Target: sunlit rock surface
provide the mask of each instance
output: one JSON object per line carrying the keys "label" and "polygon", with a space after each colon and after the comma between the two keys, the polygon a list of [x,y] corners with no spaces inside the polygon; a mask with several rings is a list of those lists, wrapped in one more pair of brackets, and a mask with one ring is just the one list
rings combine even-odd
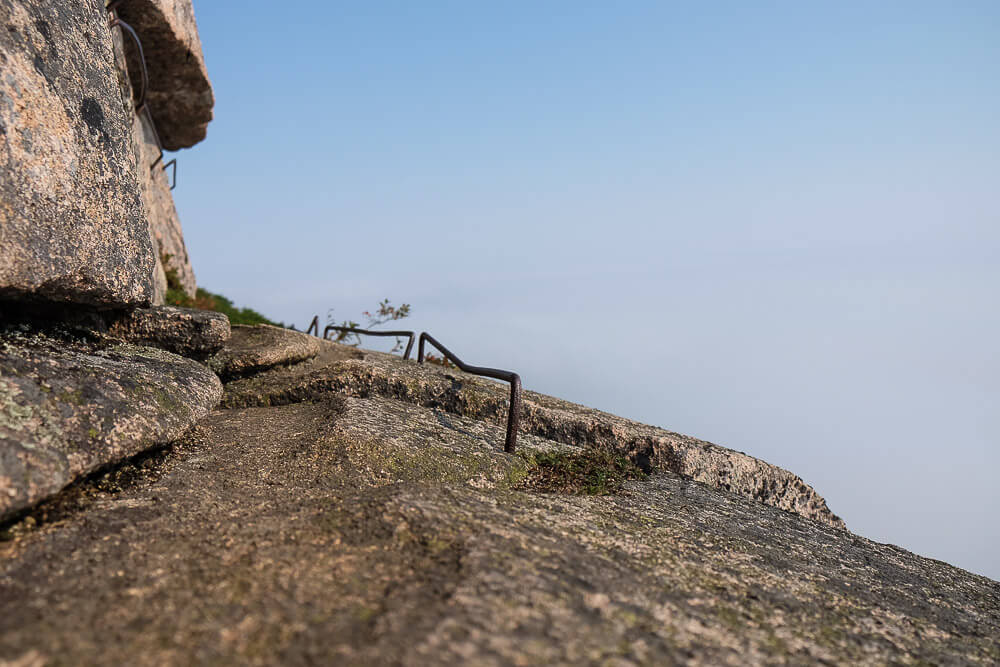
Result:
{"label": "sunlit rock surface", "polygon": [[100,2],[52,2],[48,0],[0,0],[0,217],[0,298],[45,300],[87,304],[104,308],[147,304],[152,300],[154,256],[136,174],[136,157],[129,138],[132,108],[118,80],[107,13]]}
{"label": "sunlit rock surface", "polygon": [[32,521],[7,528],[13,539],[0,544],[0,658],[94,664],[365,664],[378,665],[635,664],[995,664],[1000,658],[1000,583],[666,471],[626,482],[611,496],[534,493],[524,486],[541,452],[574,455],[582,450],[525,434],[518,456],[502,454],[503,429],[485,421],[386,398],[345,398],[330,394],[307,403],[216,411],[160,459],[116,471],[105,480],[38,511]]}
{"label": "sunlit rock surface", "polygon": [[[831,512],[822,497],[795,474],[737,451],[527,390],[523,399],[521,431],[569,445],[607,448],[623,453],[645,469],[671,471],[721,489],[729,491],[842,528],[844,522]],[[229,384],[222,402],[227,407],[280,404],[308,399],[332,391],[360,397],[383,396],[479,419],[501,426],[506,424],[509,392],[503,385],[453,369],[444,370],[434,365],[421,365],[386,354],[364,352],[323,341],[326,362],[304,364],[300,367],[255,375]]]}
{"label": "sunlit rock surface", "polygon": [[[117,6],[118,15],[135,29],[143,43],[149,78],[149,88],[147,95],[154,120],[164,147],[172,151],[192,146],[205,138],[207,125],[213,117],[214,96],[208,76],[191,0],[127,0]],[[132,52],[129,69],[134,86],[138,84],[138,61]]]}
{"label": "sunlit rock surface", "polygon": [[175,440],[217,404],[221,396],[221,384],[215,375],[196,362],[157,349],[121,344],[105,344],[68,336],[54,338],[46,335],[8,331],[0,336],[0,519],[55,493],[83,475],[154,446]]}

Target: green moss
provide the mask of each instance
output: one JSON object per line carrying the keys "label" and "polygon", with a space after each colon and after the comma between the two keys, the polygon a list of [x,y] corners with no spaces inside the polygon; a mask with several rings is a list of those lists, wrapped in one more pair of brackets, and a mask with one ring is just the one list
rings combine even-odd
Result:
{"label": "green moss", "polygon": [[519,454],[517,457],[512,458],[510,465],[505,472],[505,486],[509,488],[519,488],[523,486],[529,475],[530,470],[535,466],[534,458],[530,455]]}
{"label": "green moss", "polygon": [[587,449],[580,453],[546,452],[534,454],[532,467],[528,470],[520,487],[532,491],[584,495],[610,495],[619,491],[626,480],[646,478],[646,474],[625,456],[601,449]]}
{"label": "green moss", "polygon": [[83,402],[82,390],[78,389],[67,390],[61,394],[60,398],[63,402],[81,406]]}
{"label": "green moss", "polygon": [[738,611],[730,607],[722,606],[717,608],[717,616],[722,623],[732,630],[739,632],[745,629],[746,623]]}

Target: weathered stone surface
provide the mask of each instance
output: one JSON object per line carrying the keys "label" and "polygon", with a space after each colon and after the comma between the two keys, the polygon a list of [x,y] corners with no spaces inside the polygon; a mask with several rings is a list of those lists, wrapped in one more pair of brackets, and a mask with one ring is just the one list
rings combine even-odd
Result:
{"label": "weathered stone surface", "polygon": [[0,518],[52,494],[80,476],[156,444],[175,439],[216,405],[221,396],[221,385],[217,377],[199,363],[159,350],[131,345],[106,346],[73,339],[54,339],[38,335],[7,333],[0,338]]}
{"label": "weathered stone surface", "polygon": [[[361,664],[380,665],[633,664],[996,664],[1000,657],[1000,583],[665,472],[628,484],[618,495],[602,497],[528,493],[516,488],[531,461],[495,451],[504,429],[487,423],[385,399],[334,399],[328,402],[215,412],[156,467],[123,472],[72,503],[75,508],[55,522],[10,527],[16,538],[0,545],[0,660],[29,656],[67,664]],[[545,444],[529,435],[524,450]]]}
{"label": "weathered stone surface", "polygon": [[[623,453],[645,469],[671,471],[709,485],[729,491],[842,528],[844,522],[829,510],[823,498],[795,474],[737,451],[527,390],[523,397],[521,431],[568,445],[608,448]],[[503,385],[453,369],[445,370],[433,365],[422,365],[378,352],[365,352],[362,359],[335,360],[329,365],[316,364],[275,375],[265,374],[228,383],[222,404],[228,407],[283,404],[335,392],[357,397],[384,396],[505,425],[510,391]],[[325,345],[353,350],[324,341]]]}
{"label": "weathered stone surface", "polygon": [[197,286],[195,274],[185,245],[182,227],[170,188],[170,173],[164,169],[164,160],[158,160],[159,154],[146,114],[139,114],[133,117],[133,146],[138,158],[139,167],[138,172],[142,196],[157,265],[156,270],[156,291],[153,301],[155,305],[163,305],[168,286],[167,273],[171,274],[171,283],[190,297],[195,296]]}
{"label": "weathered stone surface", "polygon": [[297,331],[268,325],[233,325],[231,336],[225,347],[206,362],[209,366],[224,379],[244,376],[277,366],[292,364],[310,359],[318,355],[324,342],[317,338]]}
{"label": "weathered stone surface", "polygon": [[211,311],[164,306],[145,309],[136,309],[122,315],[109,326],[109,334],[136,344],[158,347],[185,356],[206,357],[222,348],[230,336],[231,329],[228,317],[224,314]]}
{"label": "weathered stone surface", "polygon": [[[142,41],[149,77],[149,89],[146,96],[163,145],[168,150],[176,150],[194,145],[205,138],[207,125],[212,119],[214,99],[205,64],[191,0],[129,0],[120,5],[118,15],[134,28]],[[134,85],[138,85],[139,64],[135,52],[130,50],[129,71]]]}
{"label": "weathered stone surface", "polygon": [[[131,116],[132,147],[137,159],[137,174],[155,256],[153,305],[164,305],[168,287],[178,287],[190,297],[195,297],[196,279],[184,241],[181,224],[170,189],[173,167],[167,168],[167,159],[162,156],[157,141],[158,131],[150,120],[150,114],[138,111]],[[128,73],[136,74],[134,68],[138,67],[133,43],[121,29],[112,32],[121,85],[135,101],[141,92],[133,88]],[[128,54],[134,55],[130,66]],[[167,272],[172,275],[168,285]]]}
{"label": "weathered stone surface", "polygon": [[115,66],[107,14],[99,2],[51,2],[47,0],[0,0],[0,82],[0,298],[33,298],[113,307],[148,304],[152,298],[154,257],[136,178],[136,159],[129,142],[130,105],[123,95]]}

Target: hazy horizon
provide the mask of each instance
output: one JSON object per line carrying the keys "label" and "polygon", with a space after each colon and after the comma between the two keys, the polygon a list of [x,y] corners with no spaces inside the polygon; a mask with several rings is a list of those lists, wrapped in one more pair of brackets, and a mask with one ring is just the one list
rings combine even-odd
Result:
{"label": "hazy horizon", "polygon": [[514,2],[491,8],[442,1],[417,8],[400,3],[297,3],[293,12],[252,0],[234,8],[194,1],[217,105],[205,142],[178,154],[177,205],[198,284],[302,329],[315,314],[353,320],[383,297],[414,306],[406,327],[429,331],[471,363],[517,370],[528,388],[715,442],[787,468],[815,487],[853,532],[1000,580],[999,409],[1000,164],[1000,4],[843,3],[821,8],[791,2],[674,7],[655,1],[615,6]]}

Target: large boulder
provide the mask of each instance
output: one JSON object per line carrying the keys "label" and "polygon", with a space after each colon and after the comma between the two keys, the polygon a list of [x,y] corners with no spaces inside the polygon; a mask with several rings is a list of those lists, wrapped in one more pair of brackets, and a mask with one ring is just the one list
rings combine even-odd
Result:
{"label": "large boulder", "polygon": [[232,327],[231,336],[224,347],[207,361],[207,365],[224,379],[248,376],[269,369],[298,363],[314,358],[319,354],[325,343],[321,339],[299,332],[285,328],[262,324],[254,326],[246,325],[236,325]]}
{"label": "large boulder", "polygon": [[196,358],[205,358],[221,349],[230,337],[231,327],[228,317],[224,314],[212,311],[165,306],[158,306],[146,309],[137,309],[121,314],[110,323],[109,334],[132,343],[156,347],[185,356]]}
{"label": "large boulder", "polygon": [[217,404],[223,391],[216,375],[197,362],[160,350],[127,344],[107,345],[71,337],[51,338],[42,334],[9,332],[0,337],[0,519],[57,492],[78,477],[162,443],[176,439]]}
{"label": "large boulder", "polygon": [[24,298],[81,303],[104,308],[150,304],[153,296],[154,253],[140,195],[135,154],[130,141],[132,104],[119,82],[107,13],[102,2],[52,2],[48,0],[0,0],[0,122],[0,299]]}
{"label": "large boulder", "polygon": [[[176,150],[194,145],[205,138],[207,126],[213,116],[214,97],[208,76],[191,0],[127,0],[116,7],[119,16],[136,30],[142,42],[149,76],[149,87],[146,97],[162,143],[167,150]],[[138,84],[139,69],[137,55],[130,50],[129,70],[134,84]]]}
{"label": "large boulder", "polygon": [[[180,219],[171,193],[172,181],[176,175],[176,168],[162,155],[161,146],[169,150],[190,146],[204,138],[206,124],[212,117],[212,97],[190,2],[157,2],[128,1],[114,6],[114,10],[136,33],[143,47],[144,60],[140,63],[138,50],[130,36],[123,32],[115,34],[116,53],[120,69],[129,75],[123,78],[123,85],[131,90],[136,103],[145,102],[132,119],[132,139],[139,166],[138,175],[156,260],[154,304],[165,304],[168,289],[178,290],[190,297],[195,297],[196,279],[184,240]],[[149,76],[145,84],[145,99],[141,100],[142,73],[144,67]]]}

